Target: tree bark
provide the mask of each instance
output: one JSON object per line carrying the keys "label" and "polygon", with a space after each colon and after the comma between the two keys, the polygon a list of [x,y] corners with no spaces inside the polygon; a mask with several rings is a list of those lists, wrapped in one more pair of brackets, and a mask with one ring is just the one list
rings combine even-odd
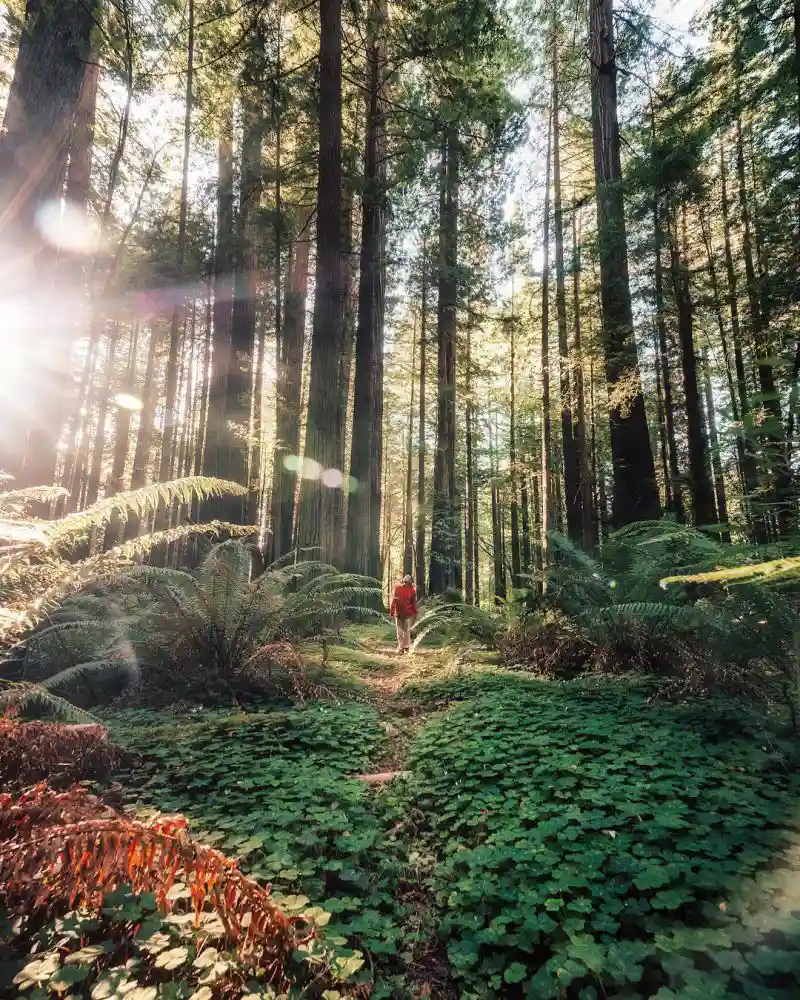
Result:
{"label": "tree bark", "polygon": [[494,436],[492,432],[492,425],[490,416],[489,434],[491,490],[493,557],[495,603],[500,606],[505,600],[507,595],[504,556],[504,546],[502,512],[500,502],[496,444],[497,434],[496,411],[494,417]]}
{"label": "tree bark", "polygon": [[565,505],[568,536],[575,542],[580,543],[582,536],[580,471],[576,452],[572,392],[572,384],[567,325],[563,211],[560,154],[560,90],[559,85],[557,29],[554,8],[552,72],[553,158],[553,191],[556,285],[556,307],[558,334],[561,410],[562,448]]}
{"label": "tree bark", "polygon": [[771,482],[771,497],[781,536],[786,533],[791,495],[792,473],[788,464],[781,403],[775,382],[774,368],[769,356],[768,330],[763,315],[759,280],[755,270],[750,214],[747,191],[741,116],[736,121],[736,163],[740,220],[742,231],[742,252],[744,260],[751,332],[756,356],[761,402],[767,418],[761,425],[762,454],[766,467],[766,473]]}
{"label": "tree bark", "polygon": [[669,471],[670,488],[669,492],[670,502],[669,508],[680,522],[686,520],[679,471],[674,418],[674,407],[669,359],[669,351],[664,296],[664,277],[662,255],[662,247],[663,235],[658,198],[654,197],[653,204],[654,249],[654,287],[660,368],[663,381],[665,424]]}
{"label": "tree bark", "polygon": [[579,475],[581,528],[581,539],[585,551],[590,552],[595,548],[597,542],[593,512],[592,482],[587,443],[586,424],[587,420],[584,381],[581,312],[581,266],[580,233],[576,214],[573,210],[572,221],[572,236],[573,258],[572,266],[573,280],[574,342],[576,368],[575,375],[575,394],[577,422],[575,428],[575,460]]}
{"label": "tree bark", "polygon": [[331,430],[335,425],[339,394],[330,390],[338,384],[339,363],[344,341],[344,294],[341,244],[342,240],[342,89],[341,66],[341,0],[320,0],[320,46],[319,157],[317,215],[317,252],[314,313],[312,331],[310,384],[305,448],[306,476],[302,481],[298,531],[299,547],[319,546],[322,560],[333,560],[335,553],[335,487],[325,485],[320,477],[311,475],[318,467],[320,475],[337,466],[337,440]]}
{"label": "tree bark", "polygon": [[510,325],[510,402],[509,425],[509,463],[511,498],[510,504],[511,526],[511,546],[513,587],[521,588],[521,556],[520,527],[517,480],[518,478],[516,436],[516,320],[514,310],[513,273],[512,276],[511,310]]}
{"label": "tree bark", "polygon": [[708,354],[701,356],[704,379],[704,392],[714,480],[714,488],[719,522],[722,526],[721,537],[724,542],[730,543],[731,539],[728,527],[728,514],[724,475],[716,424],[715,405]]}
{"label": "tree bark", "polygon": [[[217,142],[216,227],[213,286],[213,337],[208,404],[207,427],[202,470],[208,475],[222,477],[226,471],[224,467],[225,426],[225,405],[227,390],[227,377],[231,362],[231,330],[233,310],[234,286],[233,276],[234,270],[234,169],[233,146],[233,105],[230,101],[226,106]],[[204,517],[212,517],[215,510],[214,506],[204,505]]]}
{"label": "tree bark", "polygon": [[549,533],[554,530],[554,516],[551,485],[552,445],[550,383],[549,318],[550,252],[550,200],[552,133],[552,115],[548,123],[547,158],[545,176],[545,185],[542,247],[543,251],[541,332],[542,411],[541,478],[540,498],[542,515],[541,526],[540,553],[542,573],[542,586],[544,591],[548,563]]}
{"label": "tree bark", "polygon": [[716,523],[717,517],[710,471],[709,456],[697,376],[697,356],[694,342],[693,311],[688,264],[685,251],[686,217],[684,205],[683,210],[683,253],[679,245],[678,222],[674,217],[670,226],[670,256],[673,287],[677,309],[687,427],[690,490],[692,502],[692,511],[695,525],[705,527]]}
{"label": "tree bark", "polygon": [[411,379],[407,435],[405,496],[404,511],[404,542],[403,571],[404,575],[413,575],[414,548],[413,541],[414,512],[413,507],[413,477],[412,472],[413,450],[413,433],[414,399],[416,352],[416,323],[414,324],[412,337]]}
{"label": "tree bark", "polygon": [[429,580],[429,591],[434,594],[461,586],[461,528],[455,468],[456,428],[456,334],[458,289],[457,260],[459,176],[459,142],[455,132],[451,129],[446,136],[442,152],[440,207],[439,292],[437,321],[438,361],[437,438],[435,461]]}
{"label": "tree bark", "polygon": [[27,0],[24,23],[0,138],[0,217],[5,245],[14,251],[5,253],[3,271],[3,295],[27,300],[35,286],[45,320],[36,330],[9,330],[5,333],[16,338],[21,365],[14,393],[0,403],[3,439],[0,451],[0,469],[16,477],[18,487],[53,483],[62,421],[71,384],[69,365],[71,324],[61,321],[64,305],[47,308],[41,298],[56,295],[58,252],[39,223],[38,214],[45,205],[59,203],[64,185],[71,134],[77,113],[90,55],[94,8],[91,2]]}
{"label": "tree bark", "polygon": [[98,411],[92,459],[87,484],[86,503],[90,506],[98,499],[102,469],[102,461],[106,444],[106,429],[108,413],[113,388],[115,371],[116,351],[120,335],[119,323],[115,323],[112,327],[109,338],[106,360],[106,368],[104,382],[99,394]]}
{"label": "tree bark", "polygon": [[383,450],[383,373],[385,266],[385,199],[386,177],[384,146],[385,118],[384,76],[385,70],[385,8],[383,0],[374,0],[368,27],[367,54],[368,93],[364,155],[364,177],[361,204],[362,221],[356,338],[353,422],[350,473],[354,491],[349,497],[346,566],[351,571],[377,576],[380,567],[381,471]]}
{"label": "tree bark", "polygon": [[[610,427],[614,477],[613,521],[619,527],[634,521],[660,517],[660,505],[635,343],[629,279],[617,105],[616,63],[612,0],[598,0],[590,4],[589,25],[593,135],[604,352],[610,399]],[[626,400],[617,397],[624,384],[626,388]]]}
{"label": "tree bark", "polygon": [[425,514],[426,492],[425,486],[426,430],[426,377],[427,355],[427,313],[428,309],[427,294],[428,288],[427,247],[424,235],[421,259],[421,309],[420,342],[419,415],[418,438],[418,474],[416,528],[416,582],[418,598],[424,598],[426,591],[426,570],[425,539],[426,519]]}
{"label": "tree bark", "polygon": [[[125,488],[124,477],[130,442],[130,433],[133,411],[128,407],[117,406],[116,419],[113,441],[114,446],[110,479],[110,492],[114,494],[123,492]],[[132,330],[127,367],[122,384],[122,391],[132,396],[137,394],[137,355],[139,328],[137,324]],[[118,515],[113,515],[106,529],[103,548],[107,550],[115,546],[120,540],[121,521]]]}
{"label": "tree bark", "polygon": [[[141,399],[142,407],[140,414],[131,477],[130,490],[142,488],[146,484],[155,422],[156,405],[159,394],[156,375],[157,349],[161,338],[161,332],[155,325],[151,324],[147,359]],[[126,541],[137,536],[139,523],[138,517],[128,517],[125,524],[124,537]]]}
{"label": "tree bark", "polygon": [[280,356],[277,368],[276,437],[273,461],[273,489],[271,507],[271,559],[277,560],[291,551],[292,545],[297,475],[296,464],[299,460],[303,361],[310,250],[311,243],[310,230],[312,210],[300,209],[297,213],[297,235],[290,246],[286,270],[286,285],[284,297],[284,320],[280,338]]}
{"label": "tree bark", "polygon": [[475,543],[478,529],[473,502],[475,487],[473,461],[473,438],[472,429],[474,410],[472,394],[472,373],[471,352],[472,322],[467,325],[465,368],[465,430],[466,476],[465,531],[465,596],[468,604],[474,604],[476,591],[475,582],[475,570],[477,563],[475,556]]}
{"label": "tree bark", "polygon": [[[188,37],[187,42],[187,64],[184,118],[182,176],[180,196],[179,221],[176,261],[176,280],[179,287],[184,283],[187,230],[189,169],[191,145],[191,125],[193,108],[195,11],[194,0],[187,0]],[[185,301],[175,303],[171,317],[167,366],[164,423],[159,472],[159,481],[163,482],[170,479],[177,426],[177,398],[179,361],[182,337],[181,319],[185,314]],[[169,511],[162,505],[155,521],[159,527],[167,527]]]}

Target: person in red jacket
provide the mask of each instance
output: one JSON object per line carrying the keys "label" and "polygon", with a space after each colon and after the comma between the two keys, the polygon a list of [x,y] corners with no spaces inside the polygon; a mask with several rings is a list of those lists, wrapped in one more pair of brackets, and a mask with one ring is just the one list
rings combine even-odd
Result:
{"label": "person in red jacket", "polygon": [[411,639],[411,625],[418,615],[416,591],[411,575],[405,575],[401,583],[395,585],[390,610],[391,616],[395,618],[398,644],[398,652],[403,654],[408,653]]}

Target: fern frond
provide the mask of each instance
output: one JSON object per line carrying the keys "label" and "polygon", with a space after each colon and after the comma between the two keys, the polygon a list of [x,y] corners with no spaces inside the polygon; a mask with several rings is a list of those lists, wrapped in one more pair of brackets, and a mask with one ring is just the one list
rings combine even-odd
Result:
{"label": "fern frond", "polygon": [[316,577],[308,581],[299,588],[298,593],[312,595],[348,588],[372,592],[377,590],[378,594],[382,595],[382,587],[380,581],[365,575],[332,571]]}
{"label": "fern frond", "polygon": [[735,567],[720,568],[712,571],[664,577],[660,581],[660,586],[666,590],[671,584],[740,583],[757,580],[781,583],[796,579],[800,572],[800,556],[795,556]]}
{"label": "fern frond", "polygon": [[244,526],[216,520],[205,523],[180,525],[131,539],[111,549],[106,553],[107,557],[131,560],[148,555],[158,547],[174,544],[183,540],[201,535],[211,538],[219,538],[222,534],[234,538],[244,538],[259,534],[258,526]]}
{"label": "fern frond", "polygon": [[38,682],[38,687],[53,694],[63,691],[75,683],[97,675],[107,678],[129,675],[133,665],[127,661],[113,660],[100,660],[83,663],[67,668],[52,676]]}
{"label": "fern frond", "polygon": [[132,513],[140,517],[153,512],[162,504],[170,506],[174,503],[189,504],[195,500],[202,501],[212,497],[227,495],[246,496],[246,489],[237,483],[211,477],[192,476],[161,483],[155,483],[139,489],[120,493],[103,499],[82,511],[71,514],[48,525],[48,533],[51,543],[64,549],[81,538],[91,529],[102,527],[115,517],[125,522]]}
{"label": "fern frond", "polygon": [[566,536],[556,532],[550,531],[548,537],[552,548],[556,551],[563,561],[569,563],[580,570],[589,577],[601,577],[605,575],[603,568],[598,562]]}
{"label": "fern frond", "polygon": [[322,551],[321,546],[313,546],[291,551],[273,562],[266,567],[267,573],[289,566],[296,562],[304,562],[313,553]]}
{"label": "fern frond", "polygon": [[257,586],[262,582],[276,582],[282,587],[295,587],[303,581],[319,576],[338,573],[336,568],[329,564],[311,560],[301,561],[273,570],[269,570],[256,581]]}
{"label": "fern frond", "polygon": [[0,709],[7,711],[12,709],[28,713],[42,713],[66,723],[99,725],[100,721],[90,713],[78,708],[65,699],[47,690],[40,685],[23,682],[9,684],[6,681],[6,686],[0,692]]}

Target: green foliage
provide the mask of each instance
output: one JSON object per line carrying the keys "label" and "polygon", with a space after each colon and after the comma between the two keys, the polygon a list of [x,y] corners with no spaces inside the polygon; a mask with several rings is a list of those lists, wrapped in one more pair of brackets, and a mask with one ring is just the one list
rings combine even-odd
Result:
{"label": "green foliage", "polygon": [[[252,577],[252,551],[234,538],[212,548],[194,572],[144,565],[122,569],[109,584],[65,602],[56,614],[60,620],[28,638],[23,661],[24,676],[52,692],[86,694],[86,683],[94,678],[106,684],[115,678],[129,682],[144,680],[145,691],[158,698],[195,698],[207,702],[249,691],[267,693],[282,685],[294,688],[304,680],[303,666],[292,643],[334,635],[346,620],[374,616],[382,600],[377,582],[354,574],[343,574],[321,563],[309,562],[271,568],[257,579]],[[99,688],[93,701],[103,700],[103,688]]]}
{"label": "green foliage", "polygon": [[463,998],[507,994],[508,985],[521,984],[526,995],[539,998],[767,996],[789,1000],[800,981],[800,924],[791,916],[798,899],[781,896],[792,873],[772,870],[780,864],[780,852],[800,842],[792,801],[798,790],[797,778],[785,770],[779,752],[728,737],[711,713],[668,711],[609,685],[597,687],[514,682],[507,674],[504,691],[495,677],[482,694],[425,727],[412,747],[409,807],[423,815],[418,824],[438,862],[430,881],[443,915],[441,929]]}
{"label": "green foliage", "polygon": [[131,773],[124,777],[131,806],[155,806],[169,813],[180,812],[188,817],[198,838],[241,860],[243,870],[271,884],[276,901],[301,898],[324,908],[325,938],[343,960],[355,957],[346,944],[368,950],[374,962],[398,963],[403,929],[397,882],[407,866],[407,847],[394,828],[401,817],[387,802],[375,801],[365,784],[347,777],[368,769],[370,759],[385,745],[386,733],[375,712],[363,706],[311,704],[298,710],[240,715],[204,712],[167,722],[167,717],[144,710],[130,710],[108,716],[113,739],[141,755]]}
{"label": "green foliage", "polygon": [[0,493],[0,642],[8,644],[46,617],[65,596],[79,590],[92,580],[104,578],[117,571],[121,563],[143,558],[158,547],[201,534],[252,534],[254,529],[214,522],[209,525],[186,526],[141,536],[107,552],[80,557],[75,555],[83,548],[89,549],[92,533],[102,529],[114,519],[123,524],[131,515],[141,518],[154,513],[160,504],[188,503],[224,495],[243,495],[246,491],[239,484],[209,477],[193,476],[156,484],[110,496],[81,511],[53,520],[22,518],[31,507],[58,500],[65,492],[59,488],[40,487]]}

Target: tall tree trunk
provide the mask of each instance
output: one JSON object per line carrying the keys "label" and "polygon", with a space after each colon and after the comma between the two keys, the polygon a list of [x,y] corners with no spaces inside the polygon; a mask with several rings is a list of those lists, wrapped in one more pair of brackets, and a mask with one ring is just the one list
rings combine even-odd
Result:
{"label": "tall tree trunk", "polygon": [[696,526],[708,526],[716,523],[717,518],[710,472],[709,456],[697,376],[697,356],[694,342],[692,305],[688,263],[685,244],[686,228],[686,213],[684,205],[682,211],[683,239],[683,254],[680,249],[677,217],[669,224],[671,272],[678,317],[678,329],[681,351],[684,396],[687,419],[690,488],[694,521]]}
{"label": "tall tree trunk", "polygon": [[546,589],[546,575],[548,563],[549,533],[554,530],[554,515],[551,484],[552,446],[550,380],[549,317],[550,253],[550,200],[552,133],[552,115],[548,124],[547,158],[546,167],[543,224],[543,242],[541,337],[542,405],[541,472],[540,500],[542,505],[540,550],[542,569],[542,588]]}
{"label": "tall tree trunk", "polygon": [[[344,477],[350,462],[352,449],[352,434],[348,442],[347,428],[352,425],[352,404],[354,400],[354,358],[358,303],[353,252],[353,218],[355,207],[351,183],[345,182],[343,188],[342,213],[343,234],[342,239],[343,292],[345,301],[343,346],[340,354],[337,384],[338,399],[336,421],[334,425],[337,459],[334,468]],[[335,538],[333,564],[344,569],[345,559],[349,499],[347,491],[344,487],[335,490],[334,523]]]}
{"label": "tall tree trunk", "polygon": [[668,511],[673,509],[672,483],[669,466],[668,443],[664,405],[661,355],[657,336],[656,335],[655,352],[655,367],[657,415],[662,473],[664,481],[664,507]]}
{"label": "tall tree trunk", "polygon": [[107,437],[106,430],[108,411],[114,382],[116,351],[120,335],[119,323],[114,323],[109,336],[104,382],[99,394],[97,422],[92,457],[92,461],[88,478],[86,500],[88,506],[92,504],[98,499],[102,469],[102,463]]}
{"label": "tall tree trunk", "polygon": [[562,445],[562,452],[567,533],[574,542],[581,542],[582,534],[580,471],[576,451],[572,391],[572,377],[568,344],[564,244],[564,230],[560,154],[560,99],[557,32],[554,7],[552,70],[553,160],[553,185],[557,321],[559,352]]}
{"label": "tall tree trunk", "polygon": [[273,489],[271,505],[271,556],[274,561],[289,553],[292,547],[296,486],[296,473],[300,444],[301,405],[307,291],[309,274],[311,209],[300,209],[297,213],[297,235],[290,245],[286,271],[286,286],[284,298],[284,320],[280,338],[280,356],[277,368],[276,438],[273,462]]}
{"label": "tall tree trunk", "polygon": [[426,426],[426,377],[427,355],[427,313],[428,309],[427,294],[428,289],[427,246],[423,235],[421,266],[421,315],[420,338],[419,420],[418,433],[418,476],[416,522],[416,585],[419,598],[423,598],[426,593],[426,571],[425,538],[426,519],[425,514],[426,493],[425,486]]}
{"label": "tall tree trunk", "polygon": [[59,204],[64,184],[71,134],[79,147],[80,137],[73,129],[90,57],[94,10],[92,3],[70,0],[55,4],[40,0],[27,0],[24,23],[0,137],[0,222],[6,247],[14,247],[3,259],[2,287],[5,297],[27,300],[35,290],[44,320],[38,330],[8,329],[3,332],[13,339],[20,365],[13,392],[0,402],[0,418],[3,428],[0,469],[18,478],[17,486],[53,483],[62,421],[71,385],[69,361],[72,324],[63,321],[64,305],[47,307],[46,299],[56,294],[58,253],[37,223],[37,215],[43,206]]}
{"label": "tall tree trunk", "polygon": [[[202,468],[207,475],[223,477],[227,472],[224,459],[225,437],[225,405],[227,390],[227,378],[231,362],[231,332],[234,290],[233,276],[234,268],[233,246],[234,242],[234,169],[233,146],[233,103],[228,101],[217,142],[216,227],[213,286],[213,335],[208,404],[207,428]],[[204,504],[204,517],[214,517],[215,507]]]}
{"label": "tall tree trunk", "polygon": [[412,336],[411,379],[408,421],[408,430],[406,454],[406,471],[404,517],[404,544],[403,571],[404,575],[412,575],[414,554],[413,537],[414,516],[413,501],[413,477],[412,473],[413,451],[413,434],[414,400],[416,353],[416,323],[415,323]]}
{"label": "tall tree trunk", "polygon": [[719,522],[723,526],[721,537],[723,541],[730,543],[730,532],[728,528],[728,515],[726,494],[723,469],[716,423],[715,403],[711,378],[710,365],[708,355],[701,355],[701,363],[703,367],[705,403],[709,435],[714,482],[714,488]]}
{"label": "tall tree trunk", "polygon": [[472,325],[470,321],[467,328],[465,367],[465,429],[466,475],[465,532],[465,596],[468,604],[474,604],[476,592],[474,574],[476,563],[474,554],[476,537],[478,528],[473,505],[474,492],[475,488],[473,462],[473,440],[472,429],[474,409],[472,394],[472,378],[471,345]]}
{"label": "tall tree trunk", "polygon": [[[131,407],[118,405],[116,412],[116,423],[113,437],[114,447],[110,479],[110,492],[116,494],[125,490],[124,476],[130,441],[130,430],[133,413]],[[136,324],[131,333],[128,362],[120,391],[136,399],[137,387],[137,355],[139,328]],[[104,546],[106,550],[115,546],[120,539],[121,519],[116,513],[111,519],[106,529]]]}
{"label": "tall tree trunk", "polygon": [[461,528],[455,468],[456,428],[456,335],[458,290],[457,259],[459,172],[459,143],[457,134],[451,129],[446,136],[442,154],[440,206],[439,298],[437,320],[438,355],[437,443],[435,459],[429,583],[430,592],[434,594],[460,586],[461,568]]}
{"label": "tall tree trunk", "polygon": [[767,474],[772,483],[771,497],[782,535],[787,531],[788,506],[791,501],[791,484],[792,476],[787,459],[780,397],[775,382],[773,365],[770,360],[769,331],[765,324],[760,293],[760,283],[755,269],[750,214],[747,191],[741,117],[736,120],[736,163],[742,243],[751,330],[757,363],[757,370],[762,404],[767,417],[767,430],[761,434],[764,460]]}
{"label": "tall tree trunk", "polygon": [[674,420],[674,405],[673,401],[664,295],[664,276],[662,256],[663,233],[658,199],[654,197],[653,204],[654,249],[654,268],[655,272],[654,289],[661,376],[663,381],[665,424],[669,469],[670,490],[669,495],[671,503],[668,509],[672,511],[680,522],[686,520],[681,488]]}
{"label": "tall tree trunk", "polygon": [[509,463],[511,498],[510,504],[511,526],[511,550],[513,587],[518,588],[522,587],[521,572],[521,551],[518,494],[518,464],[516,440],[516,321],[514,310],[513,273],[512,280],[510,330],[510,403],[509,426]]}
{"label": "tall tree trunk", "polygon": [[705,212],[701,206],[700,213],[701,229],[707,256],[708,270],[715,316],[716,316],[733,420],[736,430],[736,448],[744,511],[750,523],[752,519],[748,499],[758,488],[757,468],[752,450],[746,444],[739,398],[735,382],[725,320],[723,312],[723,301],[715,261],[710,229],[707,223]]}
{"label": "tall tree trunk", "polygon": [[492,431],[492,418],[490,414],[489,435],[491,487],[492,530],[495,603],[499,605],[505,601],[507,594],[504,555],[504,546],[502,512],[500,501],[497,461],[497,416],[495,410],[494,419],[494,435]]}
{"label": "tall tree trunk", "polygon": [[[157,349],[161,339],[161,332],[155,324],[151,324],[147,359],[141,399],[142,407],[140,413],[131,477],[130,490],[142,488],[146,484],[152,444],[157,402],[159,394],[156,375]],[[139,523],[138,517],[130,516],[125,523],[124,535],[125,541],[137,536]]]}
{"label": "tall tree trunk", "polygon": [[[589,6],[589,38],[591,73],[592,113],[604,351],[610,398],[610,424],[614,479],[613,519],[617,526],[644,519],[657,518],[660,514],[660,505],[637,357],[630,292],[617,108],[617,76],[613,19],[613,0],[598,0]],[[627,389],[624,402],[617,397],[623,383]]]}
{"label": "tall tree trunk", "polygon": [[91,173],[93,156],[97,93],[100,68],[98,62],[91,62],[86,66],[70,139],[69,160],[64,194],[65,200],[85,217],[89,197],[91,190]]}
{"label": "tall tree trunk", "polygon": [[596,545],[596,538],[592,490],[592,483],[586,432],[587,420],[584,379],[581,313],[581,256],[580,229],[576,215],[573,210],[572,221],[572,236],[573,258],[572,266],[573,282],[574,341],[576,367],[575,376],[575,396],[577,423],[575,429],[575,459],[578,472],[581,497],[580,507],[581,519],[581,538],[584,549],[588,552],[593,550]]}
{"label": "tall tree trunk", "polygon": [[[176,279],[179,287],[184,283],[187,231],[189,169],[191,142],[191,125],[193,108],[195,11],[194,0],[187,0],[188,37],[187,42],[187,64],[184,118],[182,178],[180,195],[179,222],[176,262]],[[163,433],[159,472],[159,479],[162,483],[170,478],[177,427],[177,400],[178,376],[181,342],[181,318],[186,313],[184,300],[175,304],[171,317],[166,378],[166,390]],[[157,525],[164,528],[167,524],[169,511],[162,505],[157,520]]]}
{"label": "tall tree trunk", "polygon": [[[384,207],[386,178],[384,149],[385,113],[384,83],[385,63],[385,0],[374,0],[368,27],[367,50],[368,91],[364,159],[364,182],[362,196],[362,227],[361,236],[352,441],[350,471],[355,491],[349,497],[346,565],[349,570],[376,576],[380,565],[381,470],[383,450],[383,369],[385,270],[385,214]],[[422,326],[424,340],[425,319],[423,315]]]}
{"label": "tall tree trunk", "polygon": [[[344,298],[341,244],[342,238],[342,90],[341,67],[341,0],[320,0],[320,43],[319,158],[317,216],[317,254],[308,411],[304,458],[318,464],[321,473],[337,467],[337,440],[331,432],[337,416],[338,395],[330,389],[338,384],[339,363],[344,341]],[[330,561],[335,555],[335,487],[324,485],[321,479],[308,477],[302,480],[298,531],[299,547],[319,546],[322,559]]]}

